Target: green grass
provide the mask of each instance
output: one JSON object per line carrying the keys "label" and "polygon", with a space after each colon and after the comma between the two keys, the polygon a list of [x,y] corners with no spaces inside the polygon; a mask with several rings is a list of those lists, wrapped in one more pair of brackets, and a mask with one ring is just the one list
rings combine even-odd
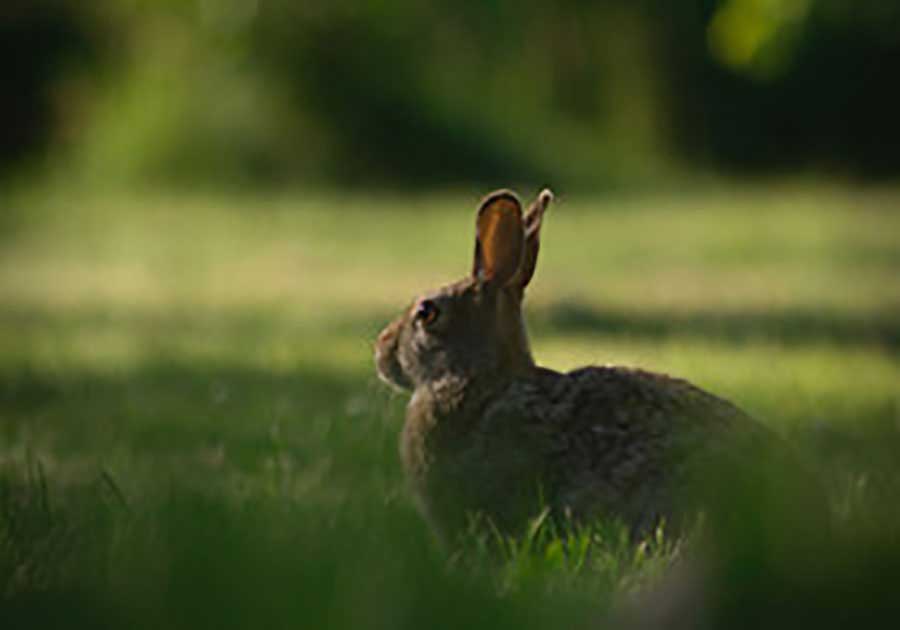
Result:
{"label": "green grass", "polygon": [[[562,537],[554,524],[537,522],[529,539],[506,543],[499,564],[491,543],[475,532],[456,555],[437,548],[405,492],[396,446],[405,401],[376,382],[371,365],[371,343],[381,326],[420,290],[454,279],[469,269],[475,197],[461,195],[422,197],[63,194],[54,191],[13,197],[0,222],[0,612],[31,627],[61,623],[99,627],[563,627],[590,624],[626,595],[657,582],[682,548],[665,537],[634,548],[612,522]],[[534,351],[538,361],[561,370],[589,363],[623,363],[678,374],[737,403],[798,446],[824,480],[838,530],[818,579],[799,579],[799,565],[786,571],[763,546],[741,557],[741,540],[731,540],[734,562],[723,564],[717,580],[743,594],[714,608],[723,620],[785,587],[798,591],[798,602],[830,610],[829,587],[876,584],[900,566],[900,218],[900,191],[814,188],[798,187],[562,200],[547,217],[539,270],[527,300]],[[872,609],[878,588],[833,599]]]}

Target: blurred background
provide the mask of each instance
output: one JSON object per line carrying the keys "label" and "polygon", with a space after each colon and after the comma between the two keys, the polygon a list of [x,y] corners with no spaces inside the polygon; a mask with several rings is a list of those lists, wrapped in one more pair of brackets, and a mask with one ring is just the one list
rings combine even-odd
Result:
{"label": "blurred background", "polygon": [[11,0],[2,8],[2,70],[8,95],[0,111],[7,130],[0,148],[0,166],[6,176],[31,169],[59,169],[69,181],[198,185],[403,187],[412,188],[504,182],[545,182],[594,190],[648,183],[694,171],[752,175],[804,172],[870,180],[899,174],[900,91],[893,89],[900,57],[900,6],[884,0],[700,0],[675,4],[650,1],[475,2],[224,0],[96,0]]}
{"label": "blurred background", "polygon": [[[663,617],[687,600],[692,612],[681,627],[887,627],[896,620],[900,566],[900,273],[900,3],[890,0],[482,1],[342,0],[2,0],[0,9],[0,367],[0,622],[5,627],[176,628],[447,628],[672,627]],[[741,517],[716,526],[719,555],[699,591],[656,591],[692,544],[660,534],[634,546],[614,521],[563,535],[548,522],[536,522],[521,541],[496,541],[475,530],[452,555],[434,541],[407,494],[396,448],[406,399],[376,381],[370,346],[381,327],[422,290],[456,279],[471,268],[473,215],[480,196],[499,186],[516,187],[525,199],[548,185],[558,196],[543,226],[541,258],[525,307],[536,360],[557,370],[611,362],[676,374],[734,402],[787,440],[823,483],[829,518],[811,525],[827,537],[801,540],[780,523],[811,520],[780,482],[710,509]],[[648,618],[621,617],[623,602],[636,602]]]}

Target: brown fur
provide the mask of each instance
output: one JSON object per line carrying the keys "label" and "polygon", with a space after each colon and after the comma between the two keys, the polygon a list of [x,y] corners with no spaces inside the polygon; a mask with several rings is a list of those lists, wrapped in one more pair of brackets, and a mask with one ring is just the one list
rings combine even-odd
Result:
{"label": "brown fur", "polygon": [[[602,515],[620,518],[636,532],[645,532],[663,518],[671,519],[681,512],[678,503],[688,482],[701,476],[701,463],[710,461],[736,440],[746,445],[767,442],[767,432],[733,406],[679,379],[623,367],[587,367],[563,374],[534,365],[522,316],[522,297],[535,269],[542,216],[553,196],[544,190],[523,218],[517,197],[509,191],[498,191],[486,197],[477,214],[475,259],[472,276],[424,295],[381,333],[375,349],[378,375],[397,387],[412,391],[401,439],[401,454],[405,470],[426,517],[444,539],[451,539],[465,526],[469,514],[482,513],[502,532],[516,533],[546,505],[556,514],[582,520]],[[416,314],[423,300],[430,300],[438,310],[437,319],[427,324]]]}

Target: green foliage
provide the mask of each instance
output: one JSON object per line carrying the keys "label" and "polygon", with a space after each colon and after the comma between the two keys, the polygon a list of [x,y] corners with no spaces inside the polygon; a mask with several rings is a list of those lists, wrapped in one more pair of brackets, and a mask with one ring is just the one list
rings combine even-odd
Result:
{"label": "green foliage", "polygon": [[641,185],[697,167],[772,171],[803,169],[850,171],[868,176],[897,175],[898,103],[889,89],[899,52],[897,5],[877,0],[726,0],[681,4],[611,0],[600,2],[379,2],[200,1],[36,0],[13,8],[0,26],[0,63],[19,98],[0,104],[0,114],[9,129],[9,142],[0,149],[0,167],[54,167],[65,182],[80,178],[94,184],[148,184],[270,187],[296,183],[392,188],[529,182],[594,190]]}

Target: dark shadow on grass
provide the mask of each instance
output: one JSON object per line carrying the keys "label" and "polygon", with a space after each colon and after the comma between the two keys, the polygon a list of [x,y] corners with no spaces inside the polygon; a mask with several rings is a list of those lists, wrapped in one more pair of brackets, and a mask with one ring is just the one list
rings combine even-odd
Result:
{"label": "dark shadow on grass", "polygon": [[183,462],[187,469],[200,462],[207,468],[222,465],[236,474],[254,474],[286,456],[295,470],[326,466],[335,481],[348,484],[376,469],[392,478],[400,476],[395,445],[403,401],[368,377],[321,368],[301,367],[276,371],[234,363],[193,360],[155,359],[124,370],[98,371],[87,368],[39,369],[17,364],[0,366],[0,442],[5,450],[32,451],[64,463],[69,459],[86,463],[95,472],[111,460],[126,465],[141,461],[143,468],[153,468],[155,459]]}
{"label": "dark shadow on grass", "polygon": [[581,302],[570,301],[557,303],[541,309],[533,310],[529,319],[535,334],[558,333],[571,333],[655,339],[682,337],[699,337],[730,342],[744,342],[750,340],[766,340],[788,345],[799,345],[822,342],[844,345],[879,345],[892,352],[900,352],[900,310],[885,309],[879,312],[856,316],[848,314],[797,308],[771,310],[766,312],[730,311],[697,311],[689,312],[659,311],[645,312],[595,308]]}

